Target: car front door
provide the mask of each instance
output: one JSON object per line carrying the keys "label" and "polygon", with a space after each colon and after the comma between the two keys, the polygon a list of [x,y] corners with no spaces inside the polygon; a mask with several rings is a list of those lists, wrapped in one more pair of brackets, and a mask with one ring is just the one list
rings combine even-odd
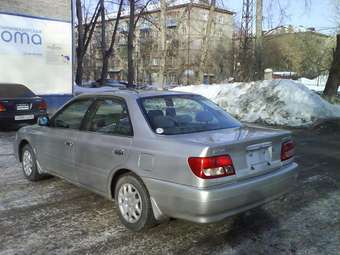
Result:
{"label": "car front door", "polygon": [[74,170],[74,148],[76,144],[76,139],[77,135],[80,131],[84,118],[90,107],[93,102],[92,98],[84,100],[76,100],[67,105],[61,110],[51,119],[49,127],[44,127],[44,134],[38,143],[39,157],[38,156],[39,162],[43,168],[50,172],[63,177],[71,181],[76,181],[76,176]]}
{"label": "car front door", "polygon": [[107,189],[108,179],[113,169],[120,168],[127,159],[132,141],[133,132],[128,111],[127,106],[124,100],[120,98],[103,98],[97,100],[92,108],[91,113],[86,122],[84,132],[79,133],[77,137],[77,144],[75,148],[75,165],[78,181],[85,186],[103,194],[107,194]]}

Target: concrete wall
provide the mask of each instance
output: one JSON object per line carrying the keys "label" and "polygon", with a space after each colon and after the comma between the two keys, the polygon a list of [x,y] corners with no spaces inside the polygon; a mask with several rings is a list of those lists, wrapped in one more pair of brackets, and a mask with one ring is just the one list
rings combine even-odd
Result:
{"label": "concrete wall", "polygon": [[67,21],[71,21],[71,0],[0,0],[0,12],[5,12],[19,14],[29,15],[33,16],[42,17]]}

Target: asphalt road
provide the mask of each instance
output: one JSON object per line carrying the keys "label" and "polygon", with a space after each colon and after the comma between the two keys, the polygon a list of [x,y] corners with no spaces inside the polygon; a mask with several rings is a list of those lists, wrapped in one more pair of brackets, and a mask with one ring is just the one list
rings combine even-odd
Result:
{"label": "asphalt road", "polygon": [[300,165],[300,175],[298,184],[294,191],[280,199],[245,213],[231,217],[221,222],[207,225],[200,225],[178,220],[169,221],[143,233],[133,233],[123,227],[119,220],[114,203],[92,193],[68,183],[58,178],[51,178],[34,184],[24,179],[21,168],[13,156],[12,144],[14,133],[0,133],[0,254],[142,254],[340,254],[340,136],[332,132],[321,133],[297,130],[294,134],[297,142],[297,161]]}

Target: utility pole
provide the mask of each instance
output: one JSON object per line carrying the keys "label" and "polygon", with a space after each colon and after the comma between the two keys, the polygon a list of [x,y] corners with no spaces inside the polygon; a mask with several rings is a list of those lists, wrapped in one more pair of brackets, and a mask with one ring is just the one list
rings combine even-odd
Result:
{"label": "utility pole", "polygon": [[[100,0],[101,16],[101,44],[102,62],[103,62],[105,57],[106,45],[106,22],[105,11],[104,0]],[[104,81],[107,77],[103,77],[102,73],[100,79],[100,84],[103,85]]]}
{"label": "utility pole", "polygon": [[253,47],[253,22],[254,0],[243,0],[242,17],[241,23],[240,40],[240,44],[239,61],[240,65],[238,68],[239,75],[238,79],[242,81],[250,81],[253,77],[253,54],[254,56]]}
{"label": "utility pole", "polygon": [[166,54],[167,50],[166,43],[166,0],[160,0],[160,11],[161,9],[160,16],[160,49],[161,55],[160,68],[159,77],[160,87],[162,90],[164,89],[165,77]]}
{"label": "utility pole", "polygon": [[263,12],[263,0],[256,0],[256,32],[255,47],[255,51],[256,71],[256,77],[259,81],[263,79],[263,37],[262,33],[263,29],[262,30]]}

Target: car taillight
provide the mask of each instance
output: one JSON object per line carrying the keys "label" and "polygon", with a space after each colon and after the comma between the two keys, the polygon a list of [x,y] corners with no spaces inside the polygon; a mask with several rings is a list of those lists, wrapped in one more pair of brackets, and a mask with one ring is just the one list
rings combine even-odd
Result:
{"label": "car taillight", "polygon": [[222,177],[226,176],[235,175],[235,171],[233,165],[232,158],[228,155],[221,155],[223,156],[203,157],[190,157],[188,160],[189,165],[193,173],[197,176],[203,179],[209,179]]}
{"label": "car taillight", "polygon": [[0,112],[5,112],[6,110],[6,108],[4,104],[0,102]]}
{"label": "car taillight", "polygon": [[39,110],[47,110],[47,103],[45,101],[41,101],[39,104]]}
{"label": "car taillight", "polygon": [[291,158],[295,155],[295,146],[293,141],[291,140],[290,140],[283,143],[282,142],[281,151],[281,161],[283,161],[287,160]]}

